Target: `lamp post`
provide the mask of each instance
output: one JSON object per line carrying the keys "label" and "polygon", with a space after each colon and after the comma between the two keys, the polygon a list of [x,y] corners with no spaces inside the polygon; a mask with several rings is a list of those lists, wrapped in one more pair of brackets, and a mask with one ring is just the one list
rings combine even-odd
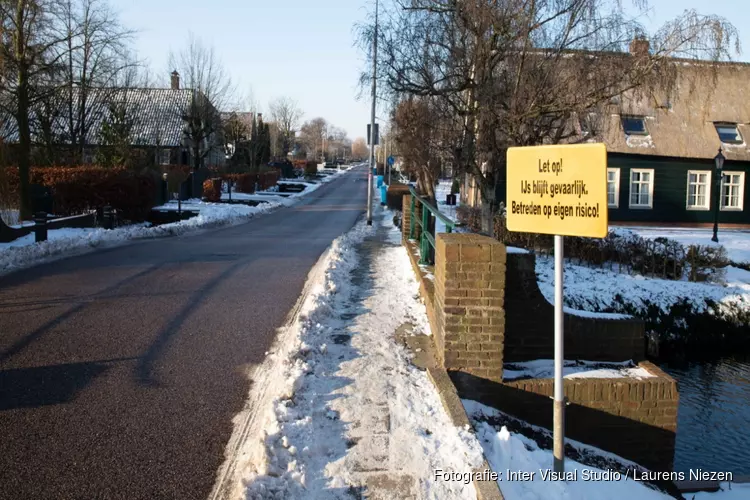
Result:
{"label": "lamp post", "polygon": [[720,147],[718,154],[714,157],[716,176],[715,184],[716,186],[715,190],[716,194],[714,204],[714,221],[712,241],[718,243],[718,226],[720,206],[721,190],[722,171],[725,159]]}
{"label": "lamp post", "polygon": [[375,149],[375,126],[376,114],[377,62],[377,48],[378,26],[378,12],[379,2],[376,0],[375,19],[375,26],[373,40],[373,57],[372,92],[371,115],[370,146],[370,154],[368,178],[367,216],[366,223],[368,226],[372,226],[372,202],[373,180],[373,170],[376,166]]}

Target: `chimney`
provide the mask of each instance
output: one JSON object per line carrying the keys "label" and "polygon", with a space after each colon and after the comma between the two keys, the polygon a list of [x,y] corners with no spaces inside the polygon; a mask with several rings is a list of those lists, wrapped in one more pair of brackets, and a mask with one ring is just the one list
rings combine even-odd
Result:
{"label": "chimney", "polygon": [[179,74],[176,70],[171,73],[171,89],[174,90],[179,90],[180,88],[180,76]]}
{"label": "chimney", "polygon": [[629,49],[631,54],[637,56],[646,56],[649,54],[650,46],[650,42],[646,39],[642,37],[636,37],[631,41]]}

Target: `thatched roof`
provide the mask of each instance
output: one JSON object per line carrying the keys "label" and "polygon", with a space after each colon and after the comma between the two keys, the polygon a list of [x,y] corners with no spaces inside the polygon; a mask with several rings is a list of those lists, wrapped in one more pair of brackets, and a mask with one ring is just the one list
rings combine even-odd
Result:
{"label": "thatched roof", "polygon": [[[738,63],[724,63],[713,65],[693,61],[673,60],[676,70],[676,82],[670,91],[663,89],[654,94],[643,92],[631,92],[602,112],[600,126],[594,139],[605,143],[609,152],[684,158],[712,159],[721,147],[728,160],[750,161],[750,64]],[[621,124],[621,118],[628,115],[641,116],[645,118],[648,136],[626,135]],[[720,121],[736,125],[743,139],[742,144],[728,144],[721,141],[715,127]]]}
{"label": "thatched roof", "polygon": [[[92,89],[88,90],[87,107],[89,129],[86,135],[86,145],[97,145],[102,124],[110,114],[109,103],[114,102],[124,103],[128,115],[133,121],[132,144],[143,146],[179,147],[182,142],[182,137],[185,127],[184,116],[193,98],[193,89],[178,89],[132,88],[130,89]],[[67,117],[64,112],[63,101],[58,100],[59,111],[53,113],[51,132],[57,143],[64,144],[69,143]],[[18,139],[17,127],[13,116],[4,115],[0,123],[0,138],[7,143],[16,143]],[[40,131],[40,117],[33,109],[30,118],[32,130],[32,142],[41,142]],[[78,97],[74,94],[74,106]]]}

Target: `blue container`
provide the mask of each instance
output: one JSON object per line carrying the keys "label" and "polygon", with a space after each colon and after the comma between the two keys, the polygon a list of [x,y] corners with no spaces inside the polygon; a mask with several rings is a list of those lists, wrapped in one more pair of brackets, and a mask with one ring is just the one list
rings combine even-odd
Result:
{"label": "blue container", "polygon": [[376,187],[379,188],[382,186],[383,186],[384,180],[384,176],[380,175],[378,175],[377,178],[377,183]]}
{"label": "blue container", "polygon": [[383,183],[380,187],[381,200],[381,204],[385,205],[387,202],[387,192],[388,186],[384,184]]}

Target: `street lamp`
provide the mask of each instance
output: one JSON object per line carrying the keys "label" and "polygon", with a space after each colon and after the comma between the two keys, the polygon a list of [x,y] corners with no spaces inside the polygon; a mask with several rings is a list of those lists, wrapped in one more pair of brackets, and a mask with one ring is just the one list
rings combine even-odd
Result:
{"label": "street lamp", "polygon": [[712,241],[718,243],[718,226],[720,206],[721,190],[722,171],[725,160],[721,147],[718,153],[714,158],[716,174],[716,178],[715,183],[717,196],[715,196],[714,207],[714,224]]}

